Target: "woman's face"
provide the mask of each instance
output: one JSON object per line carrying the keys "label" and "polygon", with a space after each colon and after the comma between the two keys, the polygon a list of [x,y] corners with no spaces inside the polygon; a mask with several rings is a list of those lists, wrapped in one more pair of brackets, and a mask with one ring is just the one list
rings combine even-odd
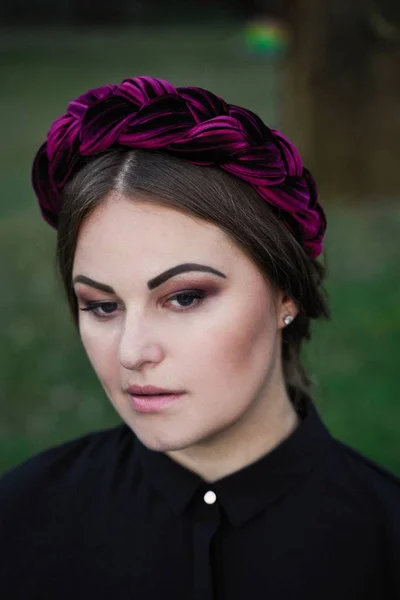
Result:
{"label": "woman's face", "polygon": [[[283,317],[290,312],[295,315],[293,304],[279,295],[275,296],[259,270],[240,248],[218,227],[167,207],[128,199],[112,193],[83,224],[79,234],[73,269],[74,288],[78,299],[80,335],[89,358],[110,400],[120,416],[147,447],[166,452],[206,443],[253,419],[253,427],[267,427],[260,419],[283,386],[280,359],[280,333]],[[138,412],[126,388],[132,385],[149,385],[185,392],[180,398],[156,412]],[[164,272],[183,264],[201,265],[216,270],[219,274],[206,271],[190,271],[148,284]]]}

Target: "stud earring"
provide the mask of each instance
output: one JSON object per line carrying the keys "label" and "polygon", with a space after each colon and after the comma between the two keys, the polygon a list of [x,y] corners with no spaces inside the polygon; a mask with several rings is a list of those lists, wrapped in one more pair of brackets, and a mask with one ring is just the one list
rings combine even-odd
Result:
{"label": "stud earring", "polygon": [[294,319],[292,315],[289,315],[285,316],[283,320],[285,325],[289,325],[293,320]]}

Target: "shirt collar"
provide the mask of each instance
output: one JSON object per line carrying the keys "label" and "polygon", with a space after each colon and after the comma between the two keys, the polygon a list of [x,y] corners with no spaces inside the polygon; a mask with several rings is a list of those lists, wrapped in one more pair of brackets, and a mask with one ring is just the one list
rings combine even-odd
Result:
{"label": "shirt collar", "polygon": [[196,493],[214,490],[232,526],[239,526],[260,512],[268,505],[278,500],[286,494],[303,478],[309,473],[323,457],[333,438],[323,423],[313,402],[308,396],[304,396],[303,413],[302,419],[294,431],[277,446],[255,462],[212,483],[204,481],[200,476],[181,465],[162,452],[153,451],[145,446],[137,438],[139,457],[146,477],[177,517],[183,515]]}

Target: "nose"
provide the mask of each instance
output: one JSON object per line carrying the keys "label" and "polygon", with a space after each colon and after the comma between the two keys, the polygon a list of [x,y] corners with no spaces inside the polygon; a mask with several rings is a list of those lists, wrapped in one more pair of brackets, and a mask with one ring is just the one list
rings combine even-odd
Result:
{"label": "nose", "polygon": [[146,364],[158,364],[163,358],[164,354],[161,343],[157,338],[157,328],[153,327],[147,322],[145,323],[143,317],[127,315],[125,321],[120,337],[118,347],[118,360],[122,367],[129,370],[137,370],[142,368]]}

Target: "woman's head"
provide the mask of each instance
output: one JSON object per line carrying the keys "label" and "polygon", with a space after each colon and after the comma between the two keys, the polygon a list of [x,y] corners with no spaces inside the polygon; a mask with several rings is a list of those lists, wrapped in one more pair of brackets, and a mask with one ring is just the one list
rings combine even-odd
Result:
{"label": "woman's head", "polygon": [[[302,341],[310,337],[310,320],[329,315],[321,285],[324,270],[313,258],[321,244],[326,221],[315,197],[305,201],[304,185],[313,192],[312,177],[306,172],[301,176],[288,175],[278,186],[263,186],[271,201],[266,201],[258,186],[241,176],[233,176],[234,166],[224,170],[212,163],[193,164],[197,144],[201,150],[202,139],[192,142],[192,157],[184,159],[168,149],[142,149],[113,144],[87,157],[71,155],[71,143],[66,161],[72,164],[68,177],[57,171],[57,153],[51,177],[66,180],[44,198],[40,172],[43,168],[43,147],[36,160],[34,180],[44,215],[58,227],[58,261],[69,303],[88,355],[115,409],[146,444],[157,449],[171,450],[191,445],[244,420],[266,416],[260,408],[287,389],[293,402],[296,406],[309,383],[299,358]],[[181,406],[170,407],[168,427],[162,420],[150,422],[129,407],[127,387],[136,384],[186,390]],[[195,270],[174,277],[154,288],[147,282],[180,264],[207,265],[214,273]],[[103,291],[88,284],[87,278],[103,284]],[[308,218],[316,220],[321,215],[319,225],[302,225]],[[289,326],[283,322],[287,314],[295,318]],[[101,301],[102,306],[95,311],[86,310]],[[95,138],[100,145],[107,131]],[[280,203],[274,204],[271,199],[280,194]]]}

